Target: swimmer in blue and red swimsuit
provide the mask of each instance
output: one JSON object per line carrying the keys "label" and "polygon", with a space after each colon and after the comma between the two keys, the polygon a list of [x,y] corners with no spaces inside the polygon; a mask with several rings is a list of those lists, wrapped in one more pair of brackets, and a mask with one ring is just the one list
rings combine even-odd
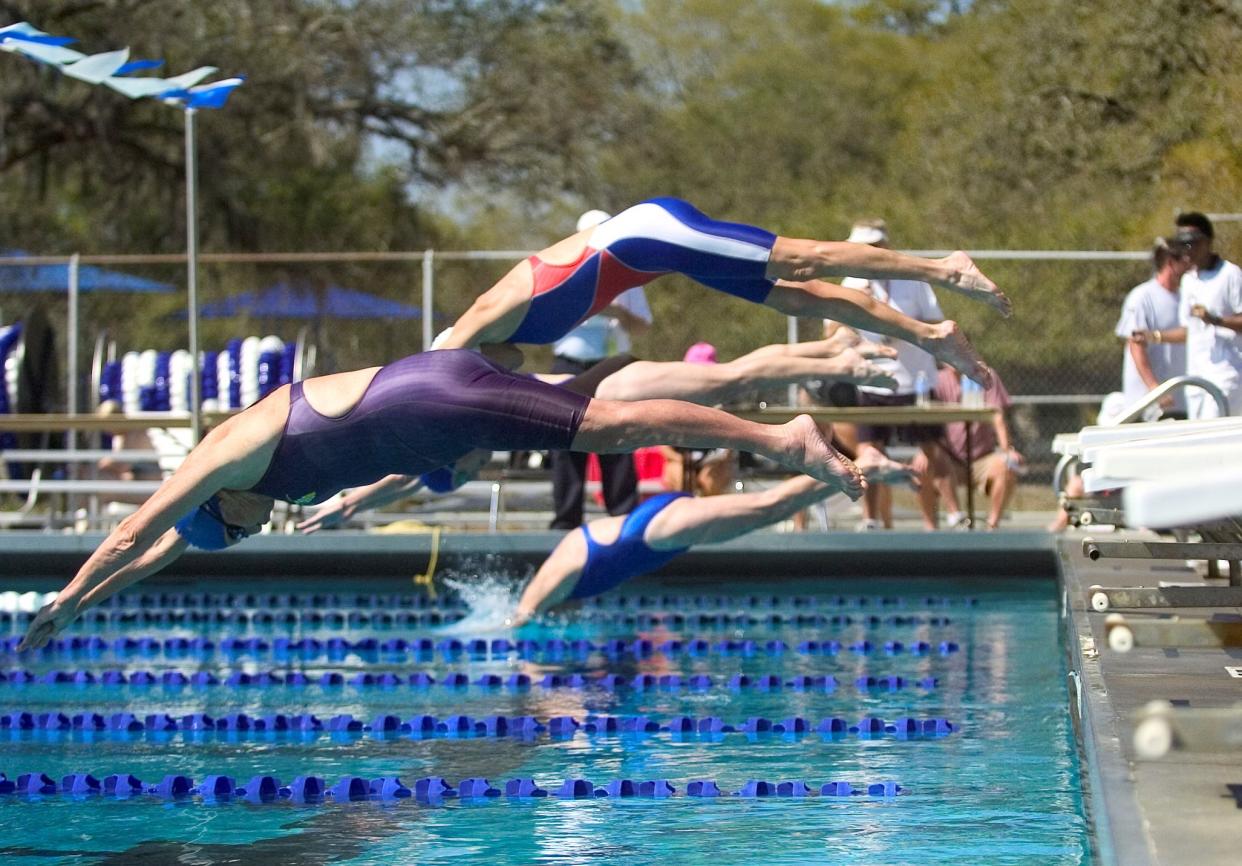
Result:
{"label": "swimmer in blue and red swimsuit", "polygon": [[856,499],[866,486],[858,469],[830,445],[812,419],[803,415],[784,425],[755,424],[714,409],[674,400],[620,402],[597,399],[511,372],[473,351],[438,351],[411,356],[387,366],[325,376],[282,387],[212,431],[136,513],[126,518],[101,544],[58,597],[39,612],[24,638],[22,649],[38,649],[87,608],[164,567],[192,545],[213,551],[240,542],[268,520],[275,499],[298,504],[319,503],[346,487],[367,485],[393,473],[416,475],[452,464],[475,449],[615,452],[658,443],[704,448],[749,450],[816,477]]}
{"label": "swimmer in blue and red swimsuit", "polygon": [[443,348],[469,348],[498,343],[550,344],[608,305],[623,292],[671,273],[681,273],[705,285],[789,315],[826,318],[912,342],[979,382],[988,382],[989,371],[953,321],[930,325],[917,322],[860,292],[820,281],[828,276],[917,279],[987,302],[1008,316],[1010,302],[962,251],[940,259],[919,258],[864,244],[784,238],[754,226],[712,220],[683,200],[665,197],[648,200],[553,245],[517,265],[459,318]]}
{"label": "swimmer in blue and red swimsuit", "polygon": [[[524,591],[509,622],[517,627],[561,604],[606,592],[633,577],[653,572],[694,545],[725,541],[788,518],[835,492],[828,486],[802,475],[760,492],[696,498],[680,493],[668,493],[650,498],[625,517],[606,517],[569,532],[546,559]],[[910,469],[895,464],[879,469],[872,480],[888,482],[910,479]]]}

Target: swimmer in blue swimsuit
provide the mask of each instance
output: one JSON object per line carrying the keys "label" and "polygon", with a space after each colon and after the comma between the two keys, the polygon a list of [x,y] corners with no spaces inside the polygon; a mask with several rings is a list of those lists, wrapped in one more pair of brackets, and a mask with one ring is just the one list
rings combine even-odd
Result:
{"label": "swimmer in blue swimsuit", "polygon": [[[723,542],[787,518],[834,493],[830,487],[803,475],[761,492],[694,498],[682,493],[666,493],[647,500],[625,517],[606,517],[569,532],[547,558],[523,592],[509,623],[516,627],[558,605],[606,592],[633,577],[652,572],[696,544]],[[884,471],[882,480],[889,482],[909,475],[905,472]]]}
{"label": "swimmer in blue swimsuit", "polygon": [[[820,380],[885,386],[886,378],[871,359],[896,356],[896,349],[862,341],[858,333],[841,327],[831,339],[764,346],[732,361],[715,364],[641,361],[629,354],[612,357],[575,376],[539,376],[545,380],[587,397],[611,400],[677,399],[707,405],[737,401],[756,390]],[[473,479],[490,458],[492,452],[479,450],[451,465],[420,476],[393,474],[376,483],[351,490],[346,495],[328,503],[297,525],[304,533],[339,526],[357,514],[397,502],[425,488],[436,493],[446,493]],[[894,469],[900,466],[875,449],[869,450],[866,465],[855,461],[864,474],[883,468]]]}
{"label": "swimmer in blue swimsuit", "polygon": [[275,499],[303,505],[321,502],[342,489],[370,484],[392,473],[419,474],[454,463],[476,449],[579,450],[597,452],[629,451],[641,445],[662,443],[705,448],[725,447],[758,452],[798,471],[814,475],[855,499],[866,485],[854,465],[828,443],[812,419],[803,415],[784,425],[755,424],[709,408],[673,400],[626,402],[598,400],[508,371],[473,351],[442,351],[415,355],[386,366],[325,376],[281,388],[211,431],[138,511],[126,518],[100,545],[57,599],[38,612],[20,648],[37,650],[88,607],[166,566],[190,545],[214,550],[238,543],[268,521]]}
{"label": "swimmer in blue swimsuit", "polygon": [[941,259],[919,258],[865,244],[781,238],[758,227],[710,219],[685,201],[664,197],[643,202],[597,225],[570,236],[520,263],[477,300],[457,322],[444,348],[468,348],[501,343],[550,344],[596,313],[606,309],[620,293],[670,273],[681,273],[709,287],[790,315],[830,319],[911,342],[975,380],[986,384],[990,372],[953,321],[930,325],[912,320],[864,293],[821,281],[823,277],[844,276],[921,280],[983,301],[1009,316],[1010,302],[961,250]]}

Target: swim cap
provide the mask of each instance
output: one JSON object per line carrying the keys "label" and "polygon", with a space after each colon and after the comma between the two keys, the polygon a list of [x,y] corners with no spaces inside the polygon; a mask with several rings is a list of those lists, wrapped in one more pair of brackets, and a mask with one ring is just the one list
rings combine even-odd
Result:
{"label": "swim cap", "polygon": [[448,340],[452,333],[453,329],[452,327],[446,328],[436,335],[431,344],[430,348],[434,350],[438,349]]}
{"label": "swim cap", "polygon": [[459,483],[451,466],[444,466],[421,475],[420,480],[425,487],[434,492],[442,494],[449,493],[461,486],[465,480],[464,476]]}
{"label": "swim cap", "polygon": [[580,232],[598,225],[611,218],[610,214],[602,210],[594,209],[584,213],[578,218],[576,230]]}
{"label": "swim cap", "polygon": [[705,342],[700,342],[691,346],[686,352],[682,361],[689,363],[706,364],[713,364],[717,363],[717,353],[715,348],[712,344]]}
{"label": "swim cap", "polygon": [[210,499],[183,517],[176,523],[174,528],[179,535],[193,546],[201,550],[214,551],[225,549],[232,543],[248,537],[249,533],[242,527],[227,523],[223,518],[218,497],[213,495]]}

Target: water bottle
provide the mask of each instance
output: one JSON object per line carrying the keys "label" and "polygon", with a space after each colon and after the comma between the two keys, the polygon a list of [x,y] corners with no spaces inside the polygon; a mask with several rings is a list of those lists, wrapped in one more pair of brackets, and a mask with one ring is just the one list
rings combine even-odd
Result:
{"label": "water bottle", "polygon": [[982,403],[982,393],[979,385],[973,380],[967,377],[963,376],[961,380],[961,402],[963,406],[970,408],[978,408]]}
{"label": "water bottle", "polygon": [[925,371],[919,370],[914,381],[914,387],[916,398],[916,406],[921,407],[926,407],[930,405],[930,388],[927,375]]}

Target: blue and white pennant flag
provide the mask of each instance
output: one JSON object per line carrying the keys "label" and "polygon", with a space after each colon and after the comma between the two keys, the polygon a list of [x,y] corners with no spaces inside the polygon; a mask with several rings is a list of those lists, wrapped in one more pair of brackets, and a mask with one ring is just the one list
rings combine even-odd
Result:
{"label": "blue and white pennant flag", "polygon": [[102,84],[132,99],[148,97],[156,98],[181,107],[214,109],[223,107],[232,91],[243,83],[244,75],[206,84],[199,83],[218,70],[214,67],[202,67],[170,78],[150,77],[131,77],[130,73],[161,67],[163,61],[147,60],[129,61],[129,48],[92,55],[87,55],[65,46],[75,41],[70,38],[46,34],[25,21],[0,28],[0,51],[21,54],[56,68],[68,76],[93,84]]}

